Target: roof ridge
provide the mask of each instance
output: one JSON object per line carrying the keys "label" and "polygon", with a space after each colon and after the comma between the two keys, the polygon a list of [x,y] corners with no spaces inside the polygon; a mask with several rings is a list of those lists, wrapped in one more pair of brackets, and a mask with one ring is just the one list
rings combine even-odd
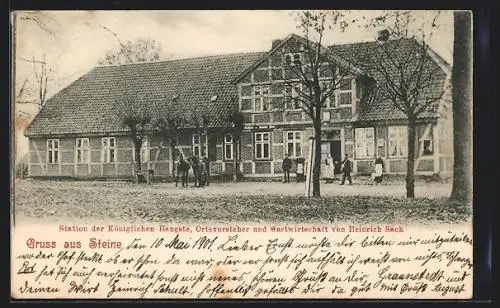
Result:
{"label": "roof ridge", "polygon": [[204,56],[193,57],[179,58],[181,59],[165,60],[152,61],[140,62],[128,63],[124,64],[106,65],[98,65],[93,68],[121,67],[144,64],[165,63],[179,62],[182,61],[193,60],[213,58],[219,57],[232,56],[240,56],[258,54],[266,53],[263,51],[254,51],[252,52],[246,52],[234,53],[220,54]]}
{"label": "roof ridge", "polygon": [[[372,41],[368,41],[354,42],[348,43],[334,44],[327,46],[329,48],[339,46],[359,45],[365,44],[376,43],[378,43],[374,40],[370,40]],[[387,40],[389,41],[404,40],[411,40],[411,38],[391,38]]]}

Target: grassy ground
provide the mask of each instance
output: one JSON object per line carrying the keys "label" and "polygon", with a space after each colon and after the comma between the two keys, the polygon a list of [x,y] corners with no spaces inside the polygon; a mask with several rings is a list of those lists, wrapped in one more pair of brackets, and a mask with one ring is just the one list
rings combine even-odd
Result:
{"label": "grassy ground", "polygon": [[127,182],[98,182],[19,180],[15,182],[15,208],[17,221],[35,220],[39,221],[76,222],[82,223],[91,221],[102,220],[117,222],[158,223],[181,222],[185,223],[216,222],[229,222],[318,223],[339,223],[343,222],[360,223],[413,223],[424,224],[464,222],[470,219],[471,207],[468,205],[447,201],[452,186],[442,183],[416,183],[416,199],[410,201],[403,197],[405,192],[404,183],[392,183],[384,185],[367,185],[359,181],[351,186],[341,186],[337,184],[322,184],[322,198],[304,198],[304,185],[299,183],[213,183],[207,188],[177,188],[171,183],[157,183],[149,185],[137,185]]}

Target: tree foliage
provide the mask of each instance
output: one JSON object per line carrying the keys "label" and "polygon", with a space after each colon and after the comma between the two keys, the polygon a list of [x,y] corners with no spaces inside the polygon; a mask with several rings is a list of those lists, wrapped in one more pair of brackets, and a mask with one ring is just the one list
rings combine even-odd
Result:
{"label": "tree foliage", "polygon": [[100,65],[120,65],[145,62],[158,61],[164,59],[163,51],[160,43],[154,39],[146,38],[139,38],[135,40],[122,43],[119,39],[120,45],[120,50],[108,50],[103,58],[97,63]]}

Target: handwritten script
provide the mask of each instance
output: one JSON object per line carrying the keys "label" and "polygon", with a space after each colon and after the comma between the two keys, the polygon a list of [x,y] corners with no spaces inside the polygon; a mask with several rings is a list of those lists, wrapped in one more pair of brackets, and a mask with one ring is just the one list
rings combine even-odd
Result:
{"label": "handwritten script", "polygon": [[400,226],[345,226],[341,227],[323,226],[179,226],[58,225],[44,226],[46,230],[16,229],[13,239],[12,272],[12,296],[18,298],[248,298],[469,298],[472,294],[472,237],[467,227],[438,230],[406,230]]}

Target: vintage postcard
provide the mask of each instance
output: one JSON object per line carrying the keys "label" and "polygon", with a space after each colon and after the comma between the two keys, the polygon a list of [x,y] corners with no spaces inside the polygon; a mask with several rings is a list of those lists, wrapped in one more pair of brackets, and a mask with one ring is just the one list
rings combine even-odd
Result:
{"label": "vintage postcard", "polygon": [[12,13],[12,160],[11,295],[12,299],[274,299],[284,298],[363,299],[472,299],[473,290],[472,173],[472,13],[465,11],[323,11],[17,11]]}

